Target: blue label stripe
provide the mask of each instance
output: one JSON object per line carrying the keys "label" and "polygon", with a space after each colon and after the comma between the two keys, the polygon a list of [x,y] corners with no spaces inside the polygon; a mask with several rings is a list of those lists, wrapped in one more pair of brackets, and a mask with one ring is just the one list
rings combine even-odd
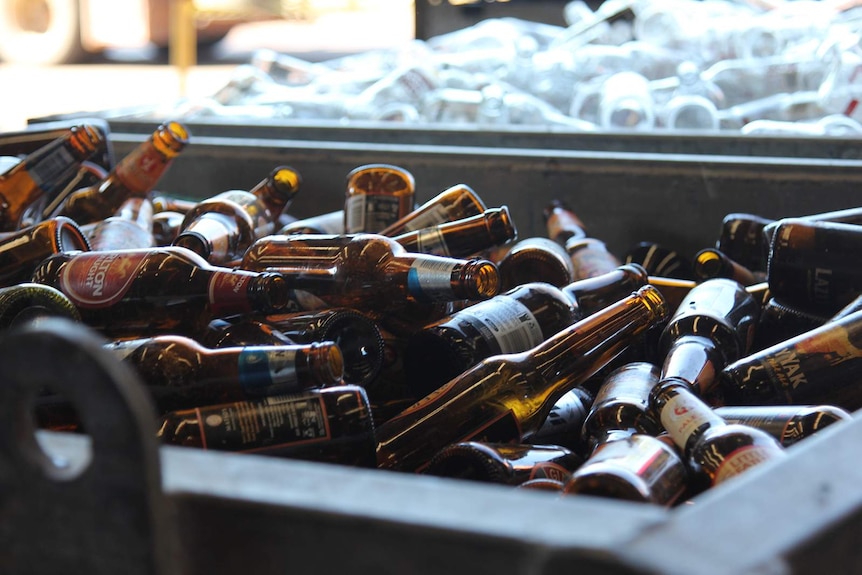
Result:
{"label": "blue label stripe", "polygon": [[270,389],[273,384],[267,353],[263,350],[251,348],[241,351],[239,355],[238,362],[239,381],[243,390],[248,396],[253,397],[264,396],[268,394]]}

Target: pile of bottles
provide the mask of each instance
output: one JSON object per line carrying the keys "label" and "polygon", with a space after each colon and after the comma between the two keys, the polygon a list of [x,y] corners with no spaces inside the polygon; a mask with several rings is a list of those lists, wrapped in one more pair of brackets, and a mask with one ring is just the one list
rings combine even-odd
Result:
{"label": "pile of bottles", "polygon": [[853,3],[812,0],[729,2],[725,0],[607,0],[594,11],[583,0],[575,0],[564,5],[564,27],[511,18],[488,19],[464,29],[395,47],[317,62],[267,50],[256,51],[249,63],[237,67],[229,81],[210,97],[183,102],[158,114],[176,118],[230,117],[251,121],[278,119],[344,122],[396,122],[405,124],[470,125],[486,128],[517,126],[568,131],[641,131],[664,130],[731,131],[749,134],[791,134],[809,136],[854,136],[862,133],[858,103],[862,90],[860,34],[862,30],[862,11]]}
{"label": "pile of bottles", "polygon": [[[290,204],[303,185],[301,175],[288,165],[276,166],[249,190],[226,190],[199,201],[183,200],[156,190],[157,181],[190,141],[186,126],[170,120],[107,171],[99,172],[87,160],[105,146],[105,136],[91,125],[79,125],[24,158],[7,157],[0,178],[0,328],[9,329],[53,315],[81,322],[105,337],[104,349],[136,372],[150,393],[158,418],[158,437],[166,444],[267,455],[492,482],[569,494],[589,494],[671,506],[756,466],[783,458],[787,447],[862,408],[862,267],[862,208],[774,221],[750,214],[727,214],[714,244],[689,257],[657,244],[638,244],[624,254],[612,254],[564,202],[545,207],[546,235],[520,238],[507,206],[489,207],[471,186],[458,183],[418,206],[411,172],[391,164],[362,164],[346,175],[344,209],[301,220],[290,216]],[[67,401],[45,388],[35,408],[37,425],[54,430],[84,431]]]}

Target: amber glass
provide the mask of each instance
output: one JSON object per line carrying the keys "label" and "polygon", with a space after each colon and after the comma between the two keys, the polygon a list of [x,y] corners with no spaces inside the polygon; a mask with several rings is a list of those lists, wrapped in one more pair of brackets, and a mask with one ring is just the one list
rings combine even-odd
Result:
{"label": "amber glass", "polygon": [[543,216],[546,226],[548,238],[554,241],[564,247],[569,239],[583,239],[587,237],[585,226],[575,213],[570,209],[560,200],[553,200],[543,211]]}
{"label": "amber glass", "polygon": [[238,452],[366,467],[375,467],[375,449],[374,428],[368,400],[362,387],[344,385],[321,389],[313,389],[291,394],[273,396],[258,400],[230,403],[172,412],[165,415],[157,435],[163,443],[213,450]]}
{"label": "amber glass", "polygon": [[572,471],[578,468],[583,461],[580,456],[561,446],[493,443],[471,441],[456,443],[445,447],[432,458],[424,473],[429,475],[508,485],[519,485],[532,479],[551,479],[565,482],[570,476]]}
{"label": "amber glass", "polygon": [[8,287],[0,288],[0,329],[7,329],[19,326],[44,317],[65,317],[73,320],[80,321],[80,314],[72,302],[60,291],[45,285],[28,282],[24,282]]}
{"label": "amber glass", "polygon": [[170,211],[185,214],[198,205],[196,201],[173,197],[160,194],[154,196],[152,199],[154,213],[158,213]]}
{"label": "amber glass", "polygon": [[98,222],[82,226],[94,251],[149,248],[155,246],[155,239],[152,232],[153,228],[153,211],[152,202],[147,198],[133,197],[125,201],[115,215]]}
{"label": "amber glass", "polygon": [[751,270],[735,261],[716,248],[707,248],[699,251],[695,256],[694,267],[694,274],[698,280],[703,281],[714,278],[727,278],[732,279],[746,286],[755,284],[763,280],[763,274],[757,275]]}
{"label": "amber glass", "polygon": [[586,462],[574,472],[563,488],[563,493],[569,495],[589,495],[666,506],[671,506],[685,493],[688,486],[688,470],[674,444],[650,435],[632,434],[625,437],[601,444]]}
{"label": "amber glass", "polygon": [[613,359],[639,334],[666,317],[665,303],[657,291],[647,286],[623,300],[561,331],[534,348],[518,354],[500,355],[484,360],[382,425],[378,430],[377,464],[384,469],[418,470],[427,464],[432,456],[446,445],[459,441],[524,442],[541,426],[555,402],[567,391],[577,386]]}
{"label": "amber glass", "polygon": [[352,170],[347,177],[347,187],[344,210],[344,230],[346,234],[363,233],[378,233],[408,215],[414,209],[415,183],[412,174],[401,167],[385,164],[367,164]]}
{"label": "amber glass", "polygon": [[491,208],[477,215],[394,236],[393,239],[403,246],[408,252],[422,253],[452,257],[469,257],[492,247],[501,245],[516,238],[517,231],[512,221],[507,206],[499,208]]}
{"label": "amber glass", "polygon": [[717,377],[717,390],[727,405],[829,404],[851,411],[862,408],[862,390],[858,384],[862,375],[862,312],[856,312],[840,319],[753,353],[726,366]]}
{"label": "amber glass", "polygon": [[154,245],[159,246],[171,245],[179,234],[184,220],[184,214],[172,211],[164,211],[153,214],[152,229],[154,241]]}
{"label": "amber glass", "polygon": [[573,276],[575,280],[593,277],[609,272],[621,265],[619,259],[608,250],[604,242],[594,238],[585,238],[581,239],[571,238],[567,243],[565,248],[570,257],[573,269]]}
{"label": "amber glass", "polygon": [[339,235],[317,235],[269,236],[254,243],[245,254],[240,267],[247,270],[270,270],[282,274],[293,289],[308,291],[327,307],[348,307],[362,310],[373,309],[388,309],[404,300],[424,302],[488,299],[499,292],[499,277],[496,266],[487,260],[449,258],[424,254],[410,254],[393,239],[376,234]]}
{"label": "amber glass", "polygon": [[575,281],[561,288],[563,292],[576,306],[581,317],[592,314],[606,306],[632,293],[647,284],[649,278],[644,268],[637,264],[626,264],[601,275]]}
{"label": "amber glass", "polygon": [[160,412],[262,397],[314,387],[338,385],[343,374],[342,356],[339,347],[330,341],[310,344],[251,346],[210,349],[204,347],[191,338],[175,335],[162,335],[148,338],[121,340],[104,345],[106,349],[136,371],[151,393]]}
{"label": "amber glass", "polygon": [[252,312],[272,313],[283,309],[288,303],[288,288],[283,278],[277,274],[251,272],[213,266],[192,252],[181,247],[160,247],[141,250],[126,250],[56,254],[44,260],[33,273],[33,281],[57,288],[73,301],[80,310],[84,322],[110,336],[138,336],[170,332],[193,335],[215,317]]}
{"label": "amber glass", "polygon": [[690,469],[707,477],[713,486],[737,476],[753,466],[784,457],[784,450],[775,439],[765,432],[745,425],[727,423],[706,404],[697,397],[686,384],[669,380],[659,383],[652,394],[651,406],[674,443],[683,450]]}
{"label": "amber glass", "polygon": [[312,217],[294,221],[284,225],[276,232],[279,235],[318,234],[339,235],[344,233],[344,210],[339,210]]}
{"label": "amber glass", "polygon": [[521,240],[514,244],[498,262],[503,290],[509,290],[526,283],[537,282],[545,282],[558,287],[566,286],[574,280],[574,272],[571,261],[566,252],[559,244],[549,239],[541,237],[529,237]]}
{"label": "amber glass", "polygon": [[517,353],[533,348],[581,318],[569,299],[558,289],[548,284],[537,282],[522,285],[506,293],[473,305],[431,324],[409,337],[405,354],[405,365],[407,385],[415,397],[423,397],[482,360],[494,355]]}
{"label": "amber glass", "polygon": [[0,234],[0,285],[7,286],[30,280],[34,271],[43,260],[52,255],[72,251],[90,251],[90,246],[81,229],[70,219],[63,217],[55,217],[15,232]]}
{"label": "amber glass", "polygon": [[726,406],[718,407],[713,410],[728,423],[737,423],[763,430],[779,441],[782,446],[786,447],[808,437],[833,423],[852,420],[851,414],[840,408],[828,405],[803,405],[799,406],[781,405],[771,406]]}
{"label": "amber glass", "polygon": [[81,225],[104,219],[113,215],[129,197],[144,197],[151,191],[172,162],[182,151],[188,142],[189,133],[185,126],[174,120],[160,125],[148,139],[140,144],[120,161],[102,182],[97,185],[74,191],[55,211],[53,215],[63,215],[71,218]]}
{"label": "amber glass", "polygon": [[627,251],[624,257],[625,264],[634,263],[641,265],[651,276],[669,277],[681,279],[694,279],[691,261],[674,250],[653,242],[641,242]]}
{"label": "amber glass", "polygon": [[755,299],[737,281],[721,278],[706,281],[693,288],[671,318],[661,335],[661,348],[664,352],[664,362],[661,373],[661,379],[672,378],[685,383],[698,393],[704,393],[712,386],[716,373],[729,363],[748,353],[752,346],[754,331],[760,312],[760,307]]}
{"label": "amber glass", "polygon": [[716,244],[717,249],[734,261],[752,271],[766,271],[766,266],[768,246],[764,232],[764,228],[773,221],[756,215],[741,213],[731,213],[724,217],[719,238]]}
{"label": "amber glass", "polygon": [[393,237],[452,221],[460,220],[481,214],[488,209],[484,203],[472,188],[464,184],[458,184],[447,189],[379,232],[382,235]]}
{"label": "amber glass", "polygon": [[692,280],[688,280],[658,276],[649,276],[648,283],[658,289],[665,298],[671,311],[677,309],[693,287],[698,283]]}
{"label": "amber glass", "polygon": [[762,307],[754,339],[753,350],[760,350],[776,344],[821,326],[827,322],[829,318],[802,310],[784,303],[776,298],[771,297]]}
{"label": "amber glass", "polygon": [[582,439],[582,428],[587,415],[593,402],[593,396],[585,389],[579,386],[568,391],[558,400],[554,404],[545,420],[537,431],[529,437],[528,443],[538,445],[557,445],[565,447],[583,455],[585,451]]}
{"label": "amber glass", "polygon": [[51,193],[57,184],[72,176],[82,162],[105,147],[105,139],[102,133],[92,125],[86,124],[70,128],[68,133],[28,155],[24,160],[0,175],[0,232],[9,232],[17,229],[26,210],[38,200]]}
{"label": "amber glass", "polygon": [[224,265],[240,258],[255,240],[273,233],[279,216],[299,190],[301,179],[297,171],[287,166],[279,166],[249,191],[239,190],[229,190],[200,202],[186,214],[180,233],[172,244],[190,249],[214,265]]}

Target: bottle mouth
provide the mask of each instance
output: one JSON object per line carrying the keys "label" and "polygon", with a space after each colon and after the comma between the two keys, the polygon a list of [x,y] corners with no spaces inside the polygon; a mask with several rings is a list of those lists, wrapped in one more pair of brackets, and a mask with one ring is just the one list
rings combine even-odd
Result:
{"label": "bottle mouth", "polygon": [[89,155],[94,153],[103,147],[105,140],[101,132],[95,126],[88,124],[82,124],[82,125],[71,128],[73,135],[70,141],[75,148],[83,154]]}
{"label": "bottle mouth", "polygon": [[367,164],[354,169],[347,176],[348,193],[383,194],[401,195],[414,193],[415,183],[413,175],[405,169],[390,164]]}
{"label": "bottle mouth", "polygon": [[331,340],[337,344],[343,356],[344,383],[366,387],[371,386],[381,371],[383,364],[385,344],[382,334],[373,321],[359,312],[350,311],[345,309],[339,311],[331,321],[327,323],[321,335],[321,339]]}
{"label": "bottle mouth", "polygon": [[264,280],[265,284],[265,307],[267,307],[267,313],[272,313],[280,311],[286,308],[290,305],[290,289],[287,282],[282,274],[275,272],[263,272],[261,276]]}
{"label": "bottle mouth", "polygon": [[288,199],[292,198],[298,191],[302,183],[302,179],[298,171],[288,166],[279,166],[272,171],[271,175],[271,179],[277,192],[282,196]]}
{"label": "bottle mouth", "polygon": [[74,220],[64,216],[55,216],[54,220],[56,223],[55,238],[56,248],[57,252],[82,251],[90,251],[91,247],[86,237]]}
{"label": "bottle mouth", "polygon": [[316,382],[323,386],[337,385],[343,382],[344,372],[344,358],[340,348],[335,342],[318,342],[313,343],[308,358],[308,364]]}
{"label": "bottle mouth", "polygon": [[173,158],[177,156],[183,149],[188,144],[190,133],[184,125],[176,121],[170,121],[163,124],[154,132],[152,140],[155,148],[166,157]]}
{"label": "bottle mouth", "polygon": [[696,273],[700,279],[706,279],[719,277],[722,266],[722,261],[718,254],[710,250],[703,250],[695,256]]}
{"label": "bottle mouth", "polygon": [[662,321],[668,318],[669,314],[669,309],[666,301],[660,291],[652,285],[647,285],[640,288],[636,293],[647,306],[656,321]]}
{"label": "bottle mouth", "polygon": [[499,271],[496,265],[487,260],[473,260],[464,265],[464,276],[467,294],[466,295],[467,299],[485,299],[493,297],[498,294],[501,288],[501,280]]}
{"label": "bottle mouth", "polygon": [[493,242],[498,245],[503,244],[507,242],[516,240],[518,235],[517,230],[512,220],[507,206],[504,205],[499,208],[492,210],[486,210],[486,219],[490,225],[490,234]]}

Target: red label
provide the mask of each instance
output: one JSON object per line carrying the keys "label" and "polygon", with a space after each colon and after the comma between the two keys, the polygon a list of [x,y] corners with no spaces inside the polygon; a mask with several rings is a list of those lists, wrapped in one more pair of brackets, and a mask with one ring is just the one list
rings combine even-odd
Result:
{"label": "red label", "polygon": [[561,466],[551,462],[542,462],[544,463],[539,463],[534,466],[529,477],[529,480],[538,479],[551,479],[563,482],[567,481],[571,475],[569,471]]}
{"label": "red label", "polygon": [[232,270],[230,271],[217,271],[213,273],[209,283],[209,301],[211,311],[216,314],[222,313],[227,314],[243,313],[252,311],[247,293],[251,278],[255,277],[255,273]]}
{"label": "red label", "polygon": [[141,251],[114,252],[94,252],[77,255],[68,262],[63,270],[61,278],[62,290],[79,308],[99,308],[108,307],[121,300],[136,277],[139,269],[148,252],[142,249]]}
{"label": "red label", "polygon": [[125,157],[116,168],[115,173],[118,179],[128,188],[138,193],[144,193],[153,188],[167,167],[167,161],[153,146],[151,142],[138,148]]}

